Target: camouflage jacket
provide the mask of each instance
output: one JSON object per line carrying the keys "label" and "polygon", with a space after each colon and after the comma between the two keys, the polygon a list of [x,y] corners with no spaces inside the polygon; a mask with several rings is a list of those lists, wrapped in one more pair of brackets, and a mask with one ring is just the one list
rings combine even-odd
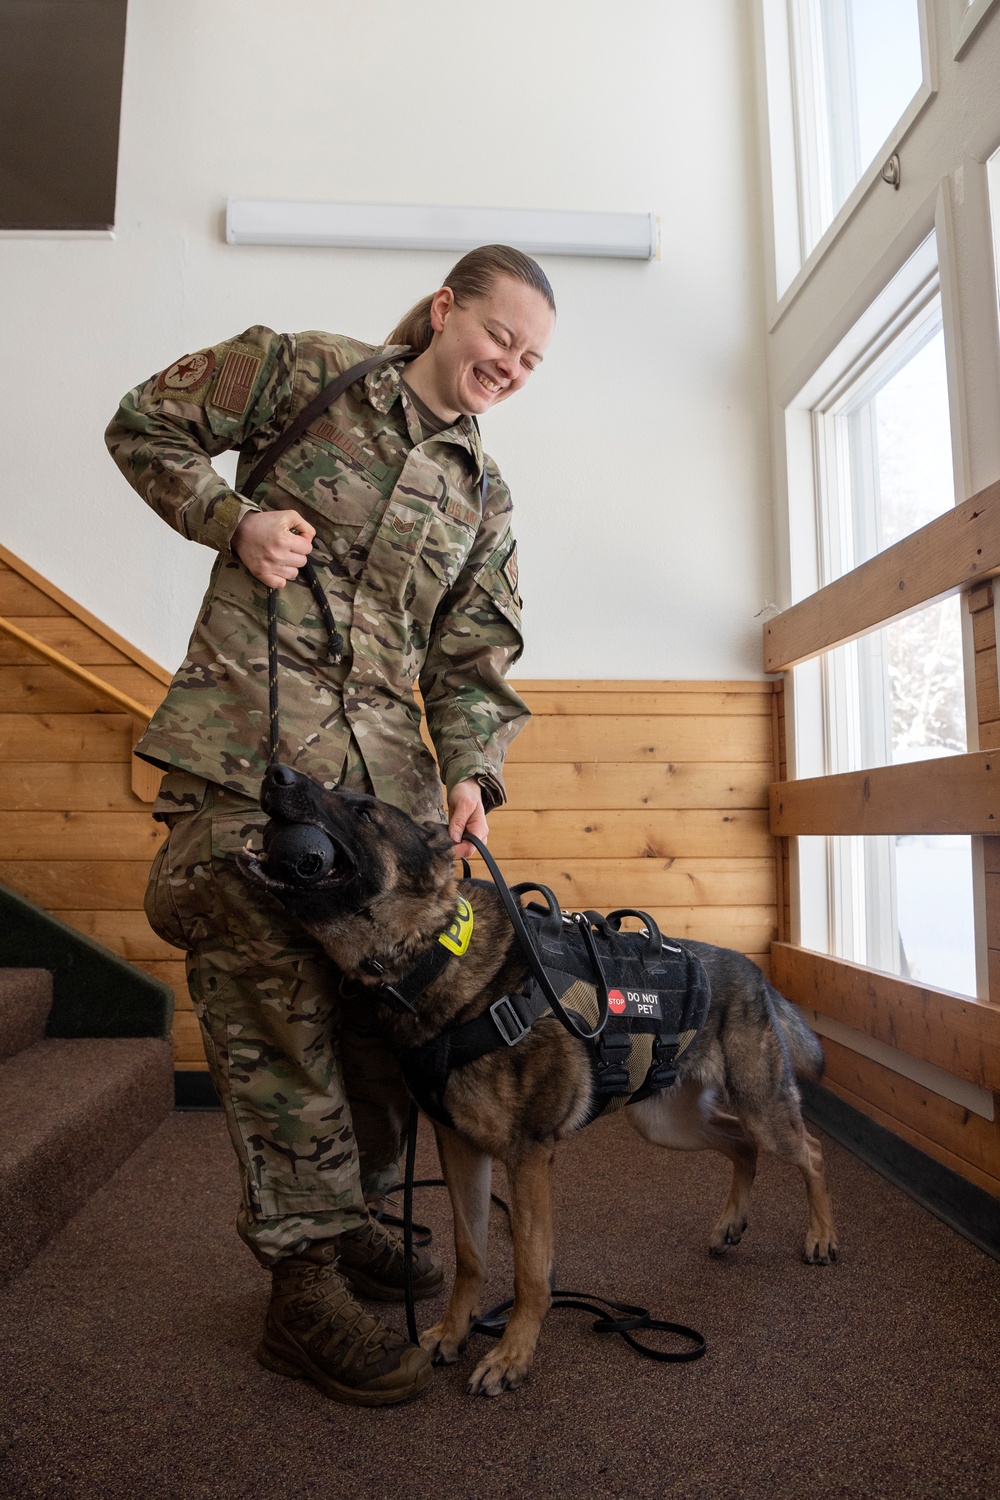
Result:
{"label": "camouflage jacket", "polygon": [[[255,798],[267,756],[266,590],[229,548],[234,531],[247,510],[295,509],[317,529],[311,554],[346,646],[341,664],[330,663],[326,630],[309,588],[300,578],[278,591],[281,760],[332,786],[340,775],[352,733],[377,794],[419,816],[441,816],[441,786],[478,776],[487,808],[506,800],[501,775],[505,749],[529,716],[524,703],[503,679],[522,649],[510,495],[468,418],[429,438],[401,381],[402,357],[356,382],[283,455],[249,500],[234,492],[212,467],[211,456],[239,447],[238,491],[260,455],[324,385],[374,352],[371,346],[318,331],[287,337],[258,326],[227,342],[186,357],[126,395],[105,436],[113,458],[146,502],[184,536],[220,551],[186,657],[136,751],[151,763],[185,770]],[[438,767],[420,739],[419,685]],[[489,477],[484,505],[480,495],[484,463]]]}

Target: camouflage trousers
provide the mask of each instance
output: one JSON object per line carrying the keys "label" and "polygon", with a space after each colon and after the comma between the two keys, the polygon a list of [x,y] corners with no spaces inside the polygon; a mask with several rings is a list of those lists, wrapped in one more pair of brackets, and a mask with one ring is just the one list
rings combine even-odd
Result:
{"label": "camouflage trousers", "polygon": [[[364,1034],[363,1021],[344,1014],[336,971],[320,949],[278,906],[245,879],[236,864],[235,853],[251,839],[258,848],[265,817],[256,802],[184,773],[169,772],[161,794],[195,810],[167,813],[170,835],[153,861],[146,899],[147,916],[158,936],[187,951],[187,981],[201,1028],[211,1076],[224,1107],[228,1128],[239,1161],[243,1192],[237,1230],[265,1266],[366,1221],[367,1207],[399,1179],[397,1167],[410,1100],[395,1060],[374,1036]],[[350,757],[342,784],[366,791],[364,765]]]}

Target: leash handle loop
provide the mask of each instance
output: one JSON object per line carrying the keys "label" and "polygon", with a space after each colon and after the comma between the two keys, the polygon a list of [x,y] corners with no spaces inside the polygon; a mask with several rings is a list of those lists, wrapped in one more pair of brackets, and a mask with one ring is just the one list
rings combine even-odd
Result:
{"label": "leash handle loop", "polygon": [[[661,1363],[685,1363],[700,1359],[707,1351],[707,1342],[702,1334],[686,1325],[653,1318],[645,1308],[578,1291],[557,1289],[552,1292],[551,1308],[555,1310],[566,1309],[582,1311],[594,1316],[593,1331],[600,1334],[618,1334],[642,1357]],[[513,1299],[509,1299],[484,1314],[473,1326],[473,1332],[480,1332],[492,1337],[500,1337],[506,1327],[507,1315],[513,1306]],[[633,1334],[641,1330],[667,1333],[690,1342],[691,1348],[675,1350],[658,1349],[639,1341]],[[605,1309],[625,1315],[616,1318]]]}
{"label": "leash handle loop", "polygon": [[[570,1034],[584,1041],[593,1040],[600,1036],[608,1020],[609,1008],[606,982],[598,959],[597,970],[600,986],[598,997],[598,1019],[596,1027],[591,1030],[581,1029],[562,1005],[540,960],[526,925],[520,908],[495,861],[484,843],[467,829],[463,837],[475,847],[484,861],[500,896],[511,924],[532,974],[554,1014]],[[597,952],[591,935],[590,951],[592,956]]]}

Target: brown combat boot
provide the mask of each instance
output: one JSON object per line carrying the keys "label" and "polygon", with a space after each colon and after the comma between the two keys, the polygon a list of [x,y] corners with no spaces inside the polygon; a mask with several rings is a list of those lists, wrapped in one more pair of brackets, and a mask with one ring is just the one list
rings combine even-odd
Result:
{"label": "brown combat boot", "polygon": [[329,1398],[350,1404],[377,1406],[406,1401],[420,1392],[432,1376],[430,1355],[378,1322],[354,1300],[342,1276],[337,1272],[334,1242],[325,1242],[298,1256],[285,1258],[272,1267],[272,1295],[257,1356],[263,1366],[289,1377],[310,1379]]}
{"label": "brown combat boot", "polygon": [[[374,1300],[393,1302],[404,1300],[405,1255],[401,1239],[371,1216],[367,1223],[358,1229],[343,1233],[335,1238],[339,1270],[355,1291]],[[427,1250],[417,1247],[414,1252],[413,1279],[414,1300],[426,1299],[438,1292],[443,1284],[443,1270],[441,1265]]]}

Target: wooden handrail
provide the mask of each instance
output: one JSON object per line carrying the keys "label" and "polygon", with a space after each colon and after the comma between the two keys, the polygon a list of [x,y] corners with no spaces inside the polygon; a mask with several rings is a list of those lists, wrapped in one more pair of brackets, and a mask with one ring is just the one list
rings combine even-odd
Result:
{"label": "wooden handrail", "polygon": [[118,689],[88,671],[55,649],[42,642],[0,615],[0,630],[40,656],[67,675],[114,703],[118,709],[147,725],[151,715],[148,708]]}
{"label": "wooden handrail", "polygon": [[[133,744],[148,726],[151,715],[149,708],[95,675],[0,615],[0,631],[17,641],[74,680],[106,699],[120,711],[129,715],[133,722]],[[141,801],[149,803],[155,801],[162,772],[145,762],[133,758],[131,765],[131,783],[133,794]]]}

